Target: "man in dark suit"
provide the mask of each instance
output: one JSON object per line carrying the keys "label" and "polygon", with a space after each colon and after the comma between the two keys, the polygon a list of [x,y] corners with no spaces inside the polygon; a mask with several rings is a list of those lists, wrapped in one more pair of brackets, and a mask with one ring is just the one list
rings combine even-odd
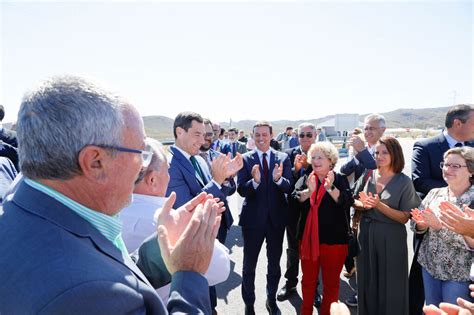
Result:
{"label": "man in dark suit", "polygon": [[[16,132],[12,130],[5,129],[2,125],[0,125],[0,140],[16,148],[18,147]],[[0,124],[1,124],[4,118],[5,114],[5,111],[4,106],[0,104]]]}
{"label": "man in dark suit", "polygon": [[255,290],[255,271],[259,253],[264,240],[266,240],[268,265],[267,270],[267,295],[266,308],[272,314],[277,314],[279,309],[276,303],[276,293],[279,280],[281,275],[280,264],[284,231],[288,218],[288,206],[285,194],[289,194],[292,183],[291,164],[287,154],[270,149],[270,141],[272,137],[272,126],[266,122],[259,122],[253,128],[256,149],[243,155],[244,167],[238,172],[238,193],[245,198],[241,212],[239,224],[242,228],[242,232],[244,243],[243,251],[244,255],[242,278],[242,296],[245,303],[245,314],[254,314]]}
{"label": "man in dark suit", "polygon": [[230,153],[232,157],[236,157],[237,153],[243,154],[247,152],[247,149],[245,144],[237,140],[238,129],[234,128],[230,128],[228,131],[229,143],[225,144],[221,151],[224,155]]}
{"label": "man in dark suit", "polygon": [[[293,198],[289,198],[289,219],[286,227],[287,249],[287,260],[285,276],[286,280],[285,286],[280,289],[277,296],[279,301],[283,301],[289,298],[292,294],[296,292],[296,286],[298,282],[299,264],[299,253],[298,242],[296,238],[296,229],[300,213],[301,204]],[[307,153],[311,145],[315,142],[316,136],[316,128],[314,124],[308,123],[301,123],[298,128],[299,132],[300,146],[285,151],[289,157],[291,163],[293,179],[293,184],[290,189],[291,193],[294,189],[294,185],[301,176],[312,173],[312,167],[310,161],[307,161]]]}
{"label": "man in dark suit", "polygon": [[[0,218],[0,236],[4,241],[0,243],[0,278],[2,282],[0,289],[0,314],[164,314],[168,313],[154,289],[129,257],[121,236],[121,225],[117,213],[130,202],[135,182],[142,167],[148,166],[152,153],[145,150],[145,133],[142,118],[133,106],[119,98],[80,78],[68,76],[50,79],[24,99],[19,112],[18,137],[20,144],[21,167],[24,178],[13,195],[4,204],[4,212]],[[194,313],[210,313],[210,303],[206,292],[207,282],[201,274],[208,268],[219,220],[215,201],[210,200],[194,209],[194,219],[185,224],[187,232],[171,243],[167,232],[170,225],[166,211],[158,218],[158,239],[165,264],[172,275],[172,292],[168,307],[169,312]],[[55,154],[51,154],[51,147],[61,147]]]}
{"label": "man in dark suit", "polygon": [[[204,159],[210,171],[212,169],[211,165],[215,159],[222,155],[220,152],[216,151],[211,148],[213,131],[212,133],[212,122],[208,119],[204,119],[205,132],[204,137],[204,142],[201,146],[199,155]],[[228,206],[227,200],[225,199],[226,211],[222,215],[222,219],[217,238],[222,244],[225,244],[227,236],[228,231],[232,225],[234,220],[231,212]],[[224,197],[231,196],[236,190],[236,186],[235,181],[232,176],[225,180],[221,186],[221,192],[226,196]]]}
{"label": "man in dark suit", "polygon": [[[169,196],[173,191],[177,195],[175,207],[181,206],[202,192],[210,193],[224,203],[226,210],[224,216],[226,219],[224,230],[225,232],[227,228],[227,224],[232,223],[230,212],[226,198],[232,191],[232,186],[226,179],[235,174],[239,168],[233,168],[236,165],[242,166],[242,158],[240,154],[233,160],[222,154],[212,161],[210,170],[204,159],[199,155],[200,149],[205,142],[205,138],[206,131],[203,118],[199,114],[192,112],[183,112],[178,114],[174,121],[173,130],[175,138],[175,144],[170,147],[171,158],[169,170],[170,180],[166,195]],[[210,288],[211,305],[214,314],[216,312],[217,300],[214,286]]]}
{"label": "man in dark suit", "polygon": [[[443,178],[440,164],[443,160],[443,155],[447,150],[456,146],[473,146],[474,134],[474,108],[469,105],[457,105],[450,109],[446,115],[445,124],[446,129],[443,132],[436,136],[416,142],[413,147],[412,164],[412,178],[416,191],[423,199],[431,189],[448,186]],[[423,282],[421,272],[421,267],[417,260],[419,246],[423,238],[423,234],[416,234],[414,238],[414,244],[415,250],[410,272],[409,286],[410,294],[409,306],[411,315],[417,315],[422,314],[422,309],[424,302],[424,295]]]}

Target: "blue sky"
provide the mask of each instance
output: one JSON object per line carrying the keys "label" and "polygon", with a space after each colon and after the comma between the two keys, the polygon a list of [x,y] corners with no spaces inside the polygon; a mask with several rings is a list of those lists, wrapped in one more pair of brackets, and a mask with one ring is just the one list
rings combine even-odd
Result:
{"label": "blue sky", "polygon": [[21,2],[3,1],[0,5],[0,102],[7,107],[6,121],[14,121],[24,92],[49,76],[68,73],[94,78],[131,100],[143,115],[164,115],[173,118],[179,111],[192,110],[218,121],[250,119],[310,119],[336,113],[353,113],[384,112],[399,108],[415,108],[449,106],[454,103],[473,103],[473,6],[471,1],[365,1],[325,1],[303,2],[298,1],[174,2]]}

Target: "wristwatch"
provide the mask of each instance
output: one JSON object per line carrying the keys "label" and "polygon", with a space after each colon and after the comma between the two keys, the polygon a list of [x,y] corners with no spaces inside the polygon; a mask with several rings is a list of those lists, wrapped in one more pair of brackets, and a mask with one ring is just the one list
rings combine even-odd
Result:
{"label": "wristwatch", "polygon": [[332,184],[331,187],[327,189],[326,188],[327,192],[332,192],[335,188],[334,184],[333,186]]}

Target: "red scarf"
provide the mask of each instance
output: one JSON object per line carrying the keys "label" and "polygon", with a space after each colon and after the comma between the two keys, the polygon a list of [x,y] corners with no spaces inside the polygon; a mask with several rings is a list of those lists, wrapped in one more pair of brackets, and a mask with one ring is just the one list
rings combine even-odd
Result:
{"label": "red scarf", "polygon": [[306,221],[303,237],[301,244],[301,250],[300,254],[302,259],[308,260],[315,261],[319,258],[319,238],[318,215],[318,211],[323,197],[326,192],[324,187],[325,179],[323,180],[321,184],[318,189],[318,182],[316,176],[316,189],[312,194],[310,198],[310,209]]}

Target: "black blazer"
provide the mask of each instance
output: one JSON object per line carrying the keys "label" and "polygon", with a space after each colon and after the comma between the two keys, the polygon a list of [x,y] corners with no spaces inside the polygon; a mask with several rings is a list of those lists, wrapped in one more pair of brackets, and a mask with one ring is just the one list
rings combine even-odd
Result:
{"label": "black blazer", "polygon": [[[323,198],[318,212],[319,232],[319,238],[320,244],[348,244],[348,218],[350,218],[350,208],[354,201],[346,175],[335,172],[334,186],[340,190],[340,195],[337,202],[326,192]],[[302,203],[300,218],[298,222],[297,231],[297,239],[301,240],[303,236],[307,217],[309,212],[310,204],[310,199]],[[306,182],[309,175],[305,175],[299,179],[290,198],[298,199],[297,193],[307,188]],[[320,183],[318,179],[318,188]]]}

